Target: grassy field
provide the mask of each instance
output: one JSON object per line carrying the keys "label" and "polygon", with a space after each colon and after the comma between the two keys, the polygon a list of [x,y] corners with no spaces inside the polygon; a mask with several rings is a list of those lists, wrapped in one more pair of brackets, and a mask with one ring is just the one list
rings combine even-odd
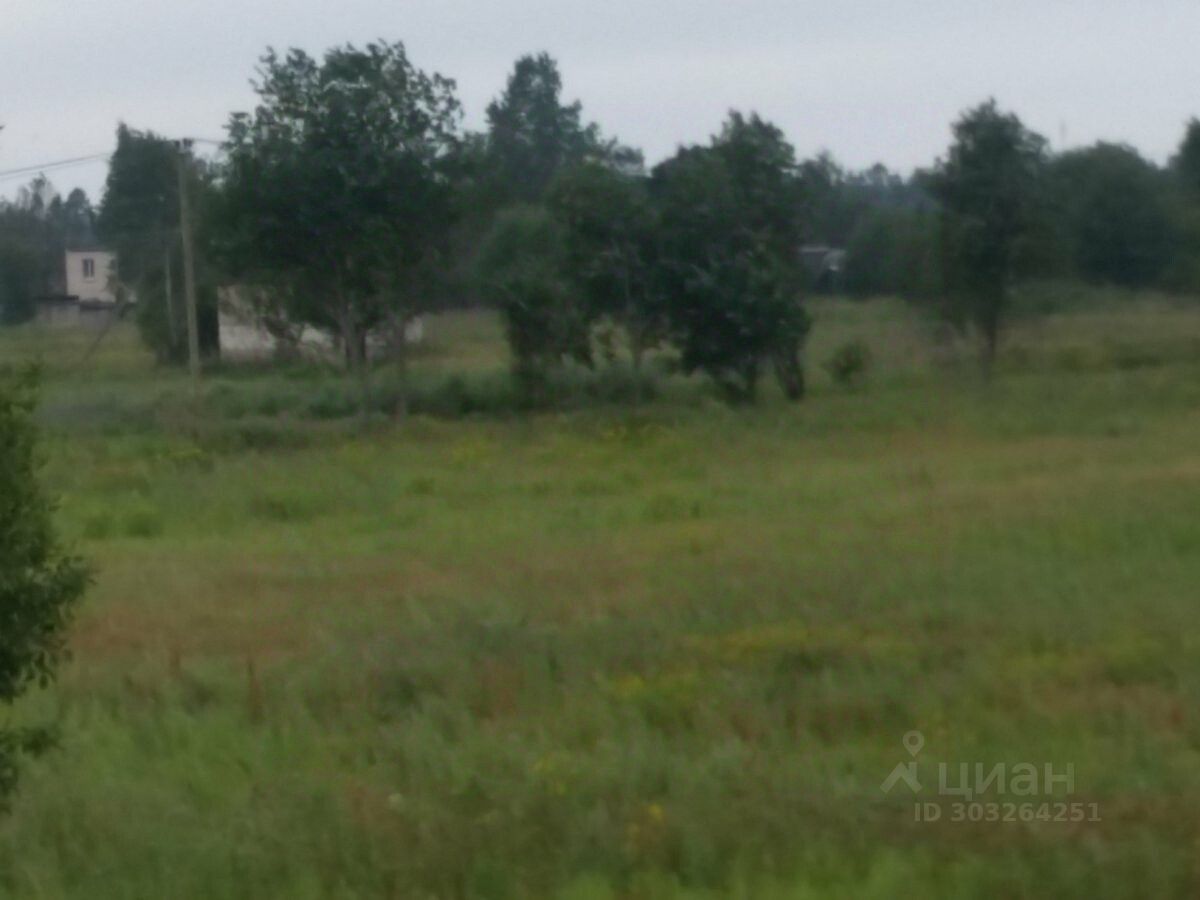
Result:
{"label": "grassy field", "polygon": [[[1195,897],[1200,889],[1200,304],[1119,297],[1016,324],[993,384],[982,385],[963,346],[936,346],[924,322],[896,302],[820,304],[811,350],[812,396],[795,408],[770,393],[756,409],[727,410],[699,384],[664,378],[657,400],[636,411],[589,395],[556,411],[521,417],[503,408],[506,379],[497,323],[479,314],[436,319],[416,370],[418,417],[364,433],[342,412],[349,389],[334,372],[218,371],[195,409],[180,375],[155,369],[130,332],[119,331],[85,361],[86,340],[24,331],[0,336],[0,360],[43,358],[48,482],[61,499],[61,524],[98,570],[59,684],[17,711],[61,724],[61,747],[28,767],[11,815],[0,821],[0,896],[19,898],[608,898]],[[956,797],[939,794],[938,763],[981,765],[1074,767],[1074,794],[986,794],[981,803],[1051,805],[1026,821],[954,821]],[[819,368],[835,346],[855,336],[870,344],[877,364],[862,389],[839,390]],[[895,765],[912,760],[901,739],[915,729],[925,738],[916,762],[923,792],[880,790]],[[1086,804],[1085,821],[1053,821],[1060,802]],[[940,822],[914,822],[915,800],[942,809]]]}

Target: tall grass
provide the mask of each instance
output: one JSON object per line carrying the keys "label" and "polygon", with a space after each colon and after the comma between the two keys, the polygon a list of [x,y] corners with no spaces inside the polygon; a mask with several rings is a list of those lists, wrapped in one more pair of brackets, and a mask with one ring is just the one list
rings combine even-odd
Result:
{"label": "tall grass", "polygon": [[[810,355],[814,394],[798,408],[770,395],[757,410],[726,410],[697,384],[663,378],[661,397],[636,411],[617,403],[582,403],[528,416],[428,411],[399,428],[367,431],[310,409],[341,382],[333,373],[218,373],[200,413],[184,416],[185,383],[151,368],[122,335],[85,377],[47,360],[48,478],[60,495],[63,526],[100,567],[61,682],[17,711],[58,721],[62,747],[29,767],[12,815],[0,824],[0,895],[19,897],[531,897],[1192,897],[1200,890],[1194,859],[1200,819],[1200,636],[1194,606],[1200,575],[1200,358],[1183,351],[1200,320],[1192,309],[1134,305],[1019,324],[992,386],[980,383],[967,344],[935,347],[926,324],[897,303],[821,304]],[[937,784],[936,760],[1074,765],[1077,799],[1099,805],[1101,822],[914,823],[912,796],[880,792],[912,728],[926,735],[922,780]],[[471,335],[461,370],[437,325],[415,375],[420,384],[503,385],[504,358],[491,323],[466,317],[448,325]],[[860,391],[837,390],[818,364],[848,339],[870,346],[875,367]]]}

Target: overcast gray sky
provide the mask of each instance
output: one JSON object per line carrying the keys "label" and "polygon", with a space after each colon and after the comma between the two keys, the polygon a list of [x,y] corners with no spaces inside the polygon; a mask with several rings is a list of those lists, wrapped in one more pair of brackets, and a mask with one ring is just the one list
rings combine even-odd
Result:
{"label": "overcast gray sky", "polygon": [[[0,171],[111,150],[117,121],[167,134],[220,138],[229,112],[252,105],[249,80],[264,47],[300,46],[316,54],[333,44],[383,38],[404,40],[416,64],[457,79],[469,126],[481,126],[486,103],[501,90],[508,69],[519,54],[545,49],[560,59],[568,98],[582,99],[587,116],[657,161],[681,143],[704,141],[731,107],[758,111],[783,127],[804,157],[826,148],[847,166],[862,167],[879,161],[904,171],[931,162],[947,145],[949,124],[960,110],[992,95],[1061,148],[1104,139],[1130,142],[1160,162],[1174,151],[1187,119],[1200,113],[1200,0],[629,0],[85,0],[0,0]],[[106,168],[96,164],[51,175],[61,192],[80,184],[98,201]],[[0,194],[11,194],[18,184],[0,177]]]}

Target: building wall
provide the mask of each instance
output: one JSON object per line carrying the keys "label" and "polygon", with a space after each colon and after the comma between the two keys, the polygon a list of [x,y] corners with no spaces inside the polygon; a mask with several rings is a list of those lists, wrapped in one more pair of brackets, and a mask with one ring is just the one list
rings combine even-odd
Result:
{"label": "building wall", "polygon": [[116,273],[116,255],[110,252],[97,250],[98,251],[67,251],[65,263],[66,277],[66,292],[69,296],[78,297],[82,303],[94,303],[115,304],[116,297],[112,289],[111,279]]}
{"label": "building wall", "polygon": [[[333,334],[308,326],[299,329],[298,340],[294,346],[286,345],[270,332],[239,287],[223,287],[218,290],[219,344],[222,359],[229,361],[261,361],[294,354],[306,359],[340,362],[343,358],[337,340]],[[425,330],[423,319],[417,318],[407,324],[405,335],[407,343],[416,345],[424,342]],[[368,351],[372,357],[382,357],[388,349],[381,335],[373,334],[368,337]]]}
{"label": "building wall", "polygon": [[78,302],[47,301],[39,304],[35,320],[38,325],[45,328],[70,330],[74,329],[103,330],[110,325],[117,314],[116,307],[97,306],[93,300],[93,306],[87,307]]}

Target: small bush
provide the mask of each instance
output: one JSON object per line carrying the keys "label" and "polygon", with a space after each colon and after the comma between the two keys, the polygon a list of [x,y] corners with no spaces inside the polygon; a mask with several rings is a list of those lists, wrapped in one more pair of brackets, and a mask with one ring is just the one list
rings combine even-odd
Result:
{"label": "small bush", "polygon": [[313,429],[288,420],[258,419],[260,420],[237,421],[229,425],[219,423],[196,434],[194,439],[199,450],[206,455],[217,454],[235,454],[247,452],[274,452],[304,450],[313,445],[317,436]]}
{"label": "small bush", "polygon": [[336,387],[327,387],[317,394],[308,405],[306,412],[308,417],[319,420],[331,420],[351,417],[358,412],[357,403],[349,390]]}
{"label": "small bush", "polygon": [[115,529],[115,525],[111,514],[105,511],[100,511],[88,515],[83,522],[83,536],[90,540],[103,540],[111,537]]}
{"label": "small bush", "polygon": [[149,506],[142,506],[127,513],[124,520],[124,532],[127,537],[139,539],[147,539],[157,537],[163,532],[163,522],[160,514],[157,509]]}
{"label": "small bush", "polygon": [[519,410],[524,402],[508,372],[466,377],[455,375],[432,384],[414,386],[409,395],[409,411],[415,414],[453,419],[471,415],[507,415]]}
{"label": "small bush", "polygon": [[825,363],[824,367],[836,384],[846,388],[854,388],[862,385],[872,364],[872,355],[868,346],[860,340],[854,340],[842,344]]}
{"label": "small bush", "polygon": [[253,518],[275,523],[291,523],[311,521],[319,516],[323,510],[323,504],[318,497],[299,491],[284,491],[276,490],[251,497],[248,502],[248,511]]}

